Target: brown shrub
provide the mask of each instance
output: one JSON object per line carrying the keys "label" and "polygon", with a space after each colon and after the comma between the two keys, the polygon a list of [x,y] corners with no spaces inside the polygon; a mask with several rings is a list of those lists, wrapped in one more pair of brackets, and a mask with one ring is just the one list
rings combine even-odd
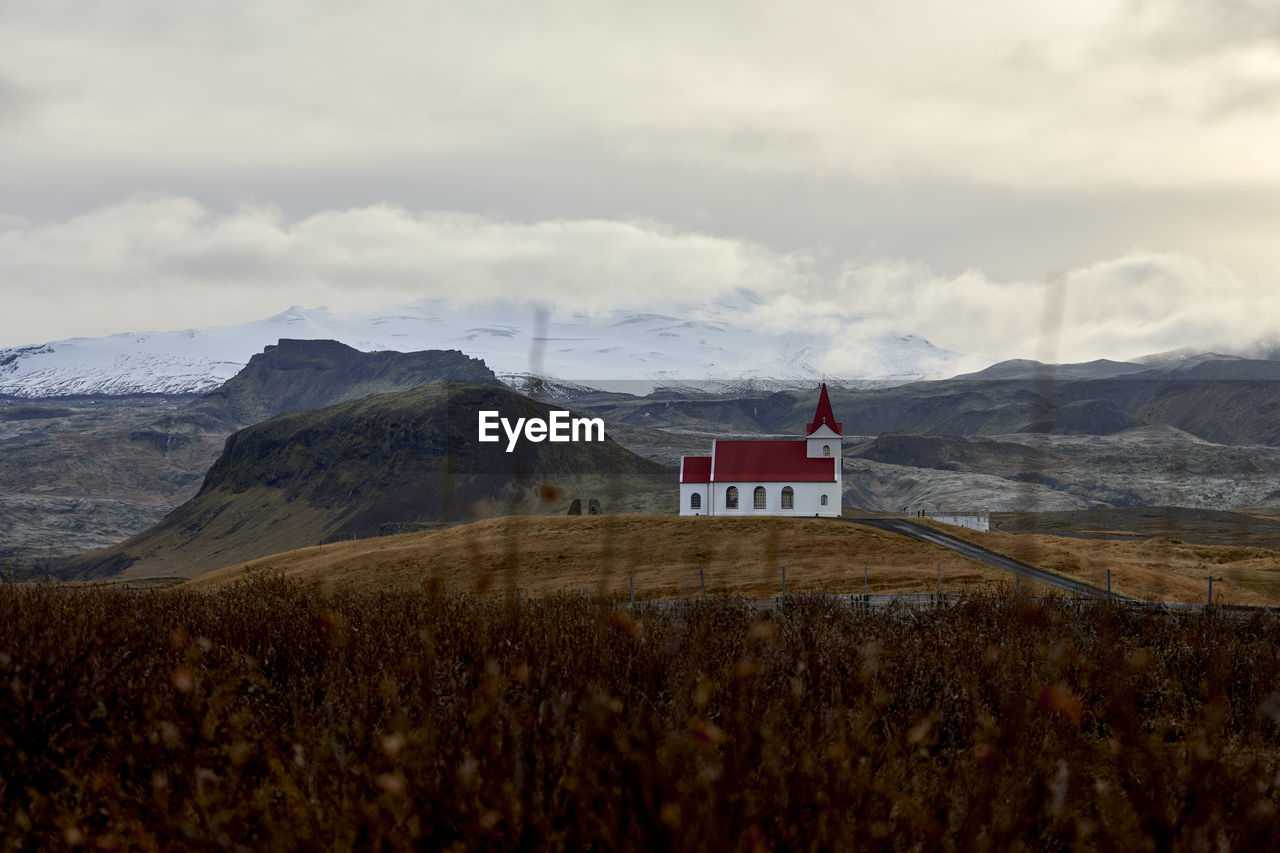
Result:
{"label": "brown shrub", "polygon": [[575,597],[534,600],[341,591],[324,595],[274,576],[257,576],[214,595],[0,584],[0,829],[7,849],[45,849],[77,844],[136,849],[349,847],[424,848],[549,847],[646,849],[887,847],[891,849],[1216,847],[1265,848],[1275,825],[1280,746],[1280,626],[1272,617],[1165,616],[1076,601],[979,598],[939,610],[860,614],[831,600],[800,600],[772,613],[729,599],[632,612]]}

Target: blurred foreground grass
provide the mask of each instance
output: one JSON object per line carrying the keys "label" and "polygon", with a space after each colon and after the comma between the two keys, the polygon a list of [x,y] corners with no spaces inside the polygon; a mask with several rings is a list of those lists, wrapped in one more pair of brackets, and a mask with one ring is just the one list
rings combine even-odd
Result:
{"label": "blurred foreground grass", "polygon": [[634,612],[570,596],[531,600],[310,588],[274,575],[256,575],[215,593],[0,584],[0,833],[5,849],[412,848],[602,847],[620,849],[887,848],[891,849],[1268,848],[1280,822],[1280,621],[1262,614],[1249,620],[1127,612],[1104,604],[983,597],[937,611],[860,614],[829,602],[797,602],[770,614],[731,599]]}

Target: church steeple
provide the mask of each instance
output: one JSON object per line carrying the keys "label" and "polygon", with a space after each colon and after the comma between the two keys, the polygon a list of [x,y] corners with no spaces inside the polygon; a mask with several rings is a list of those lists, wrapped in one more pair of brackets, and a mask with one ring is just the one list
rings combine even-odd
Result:
{"label": "church steeple", "polygon": [[826,383],[822,382],[820,396],[814,416],[813,422],[807,424],[806,431],[806,436],[811,436],[824,425],[837,436],[842,435],[842,423],[836,421],[829,398]]}

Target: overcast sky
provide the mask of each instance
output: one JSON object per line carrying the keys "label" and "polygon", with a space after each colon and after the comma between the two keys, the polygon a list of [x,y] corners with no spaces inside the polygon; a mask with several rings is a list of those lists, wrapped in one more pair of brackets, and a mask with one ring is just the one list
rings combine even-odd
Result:
{"label": "overcast sky", "polygon": [[981,360],[1126,358],[1178,347],[1242,347],[1280,332],[1280,4],[1265,0],[1090,0],[1053,4],[1021,0],[788,2],[383,2],[114,0],[106,3],[0,0],[0,347],[114,332],[242,322],[300,306],[386,304],[426,298],[541,298],[557,311],[625,305],[649,308],[748,287],[772,303],[783,326],[828,309],[863,316],[871,326],[913,333]]}

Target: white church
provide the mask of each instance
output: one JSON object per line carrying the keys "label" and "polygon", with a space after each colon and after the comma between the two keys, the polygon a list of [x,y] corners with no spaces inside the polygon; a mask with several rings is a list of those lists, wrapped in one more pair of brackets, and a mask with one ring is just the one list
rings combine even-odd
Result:
{"label": "white church", "polygon": [[680,475],[680,515],[742,516],[761,515],[786,516],[839,516],[841,512],[842,478],[841,450],[842,424],[835,419],[824,382],[813,421],[808,424],[804,438],[784,440],[713,440],[710,456],[682,456]]}

